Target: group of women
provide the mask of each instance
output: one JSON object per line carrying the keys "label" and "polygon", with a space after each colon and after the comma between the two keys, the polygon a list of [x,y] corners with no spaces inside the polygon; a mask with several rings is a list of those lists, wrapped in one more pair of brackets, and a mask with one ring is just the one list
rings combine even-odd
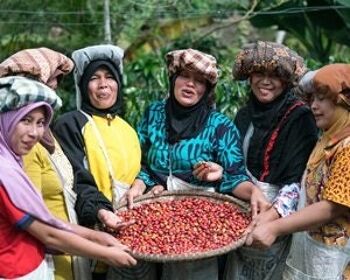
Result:
{"label": "group of women", "polygon": [[[0,208],[0,245],[0,279],[161,279],[232,279],[347,279],[346,267],[350,260],[350,184],[346,174],[350,174],[350,149],[350,65],[342,64],[329,65],[313,72],[307,72],[301,57],[284,45],[260,41],[243,48],[236,58],[233,73],[235,79],[249,81],[251,90],[247,104],[238,113],[234,121],[215,110],[215,89],[218,79],[218,67],[214,56],[192,49],[174,50],[166,55],[169,83],[168,95],[164,100],[155,102],[146,111],[136,131],[121,117],[122,107],[123,50],[117,46],[107,45],[92,46],[74,51],[71,60],[60,53],[44,48],[19,51],[0,64]],[[250,201],[253,221],[246,233],[246,245],[229,253],[224,262],[216,258],[160,265],[136,260],[129,254],[128,249],[108,233],[127,226],[115,212],[116,205],[124,199],[132,209],[134,198],[148,191],[156,195],[164,190],[216,191]],[[53,111],[62,103],[55,90],[61,77],[72,70],[74,64],[77,110],[62,114],[49,129]]]}

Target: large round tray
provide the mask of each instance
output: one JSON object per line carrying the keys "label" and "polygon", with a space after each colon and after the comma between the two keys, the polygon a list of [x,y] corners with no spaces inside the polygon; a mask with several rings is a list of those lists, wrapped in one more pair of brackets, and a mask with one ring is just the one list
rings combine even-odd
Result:
{"label": "large round tray", "polygon": [[[240,211],[249,215],[250,209],[248,204],[242,201],[227,195],[212,192],[202,191],[189,191],[165,191],[156,196],[148,194],[140,196],[134,200],[134,207],[144,204],[160,201],[166,201],[194,197],[207,199],[219,203],[229,202],[234,204],[238,207]],[[245,237],[244,235],[239,239],[232,242],[227,245],[215,250],[197,253],[190,253],[173,255],[157,254],[146,254],[133,251],[130,253],[136,258],[142,260],[154,262],[171,262],[182,261],[197,260],[217,256],[224,254],[241,246],[245,243]],[[122,211],[127,210],[127,206],[125,202],[116,207],[118,211]]]}

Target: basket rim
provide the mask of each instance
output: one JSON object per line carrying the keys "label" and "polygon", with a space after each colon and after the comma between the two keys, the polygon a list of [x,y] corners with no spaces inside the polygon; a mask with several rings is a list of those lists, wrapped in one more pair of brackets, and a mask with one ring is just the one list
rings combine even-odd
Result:
{"label": "basket rim", "polygon": [[[204,191],[178,190],[176,191],[163,191],[160,195],[155,195],[148,193],[134,199],[134,207],[151,202],[162,201],[170,199],[174,197],[201,197],[224,202],[230,202],[236,205],[243,213],[247,213],[251,210],[249,204],[241,200],[228,195],[212,192]],[[167,262],[190,261],[213,257],[222,255],[236,249],[244,244],[246,240],[246,236],[244,233],[241,238],[226,245],[218,249],[202,252],[178,254],[174,255],[154,254],[147,254],[131,251],[131,254],[136,258],[140,260],[155,262]],[[116,210],[121,211],[127,210],[127,202],[124,202],[116,206]]]}

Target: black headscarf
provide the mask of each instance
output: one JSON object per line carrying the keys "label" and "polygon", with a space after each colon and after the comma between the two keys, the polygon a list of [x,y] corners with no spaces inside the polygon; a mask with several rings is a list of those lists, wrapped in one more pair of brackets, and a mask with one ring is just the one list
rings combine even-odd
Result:
{"label": "black headscarf", "polygon": [[[90,63],[86,68],[83,74],[79,83],[79,86],[81,94],[82,102],[81,109],[85,112],[92,115],[107,116],[105,115],[110,114],[113,116],[122,114],[122,98],[122,91],[121,82],[122,78],[119,69],[113,64],[107,60],[95,60]],[[113,76],[117,82],[118,88],[118,92],[117,99],[114,105],[109,108],[105,109],[99,109],[93,106],[90,101],[88,93],[88,86],[90,79],[98,69],[104,67],[108,69],[108,70]]]}
{"label": "black headscarf", "polygon": [[201,132],[205,125],[209,115],[212,110],[213,110],[209,100],[209,93],[212,91],[213,87],[208,81],[207,83],[205,92],[201,99],[194,105],[189,107],[185,107],[179,104],[175,97],[174,91],[176,78],[179,76],[173,75],[170,79],[170,95],[166,102],[165,108],[166,114],[166,121],[168,129],[168,140],[171,145],[182,139],[186,139],[191,138],[197,136]]}

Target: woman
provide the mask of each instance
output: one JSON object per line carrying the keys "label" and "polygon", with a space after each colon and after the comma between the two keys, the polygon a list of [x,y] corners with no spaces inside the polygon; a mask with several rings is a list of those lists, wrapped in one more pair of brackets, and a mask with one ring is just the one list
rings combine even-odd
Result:
{"label": "woman", "polygon": [[[69,162],[63,153],[60,146],[55,140],[48,129],[46,136],[40,140],[41,143],[36,144],[23,159],[24,169],[32,182],[40,191],[47,206],[52,214],[64,221],[68,221],[77,224],[76,214],[74,210],[76,195],[73,191],[73,174],[71,166]],[[61,77],[70,73],[73,68],[73,63],[69,58],[58,52],[44,48],[22,50],[14,54],[0,64],[0,76],[16,75],[29,77],[45,84],[55,90]],[[54,255],[53,258],[56,280],[91,279],[91,273],[89,267],[89,260],[74,256],[62,255]]]}
{"label": "woman", "polygon": [[[293,90],[297,83],[299,78],[305,71],[302,58],[293,51],[283,45],[275,43],[258,41],[258,42],[247,46],[238,54],[233,71],[234,78],[240,80],[249,80],[251,89],[250,97],[246,106],[239,111],[235,119],[235,123],[244,139],[243,148],[247,169],[252,179],[262,190],[273,205],[270,209],[256,217],[255,223],[261,223],[290,215],[296,208],[299,196],[300,180],[309,155],[317,139],[317,130],[313,116],[308,107],[293,95]],[[260,250],[256,248],[244,247],[229,254],[226,266],[225,279],[273,279],[280,280],[285,260],[289,250],[290,242],[290,237],[286,236],[277,240],[275,244],[268,250]]]}
{"label": "woman", "polygon": [[315,117],[317,126],[322,130],[322,134],[309,158],[303,178],[303,186],[298,211],[287,217],[263,224],[257,226],[251,234],[248,241],[265,246],[270,246],[278,236],[298,232],[294,234],[291,249],[286,264],[286,268],[282,279],[350,279],[350,267],[342,274],[350,259],[350,182],[348,175],[350,171],[350,65],[344,64],[332,64],[323,67],[317,71],[308,73],[302,80],[301,87],[309,98],[311,109]]}
{"label": "woman", "polygon": [[0,189],[0,198],[1,202],[0,221],[1,236],[0,243],[0,279],[52,279],[53,273],[45,260],[45,247],[52,250],[94,258],[99,258],[114,265],[133,265],[137,262],[125,252],[126,248],[118,243],[113,237],[74,225],[67,224],[53,217],[45,205],[41,196],[22,169],[22,156],[28,153],[35,144],[40,140],[48,126],[52,117],[52,111],[51,106],[55,107],[60,105],[61,101],[51,89],[40,83],[24,78],[12,76],[0,79]]}
{"label": "woman", "polygon": [[[260,208],[265,208],[267,204],[263,195],[250,181],[245,171],[244,162],[240,147],[239,133],[232,121],[220,113],[214,110],[215,87],[217,82],[218,74],[216,63],[216,59],[212,56],[193,49],[170,51],[166,57],[170,82],[169,97],[164,101],[157,102],[151,105],[145,113],[138,129],[143,155],[143,164],[141,172],[127,195],[130,208],[134,197],[143,193],[147,188],[151,188],[155,193],[165,188],[169,190],[188,189],[202,191],[215,191],[228,194],[233,194],[240,198],[248,200],[252,197],[254,204],[258,202]],[[203,261],[185,262],[164,265],[163,274],[164,279],[218,279],[217,258],[212,258]]]}
{"label": "woman", "polygon": [[[74,74],[77,96],[77,110],[63,115],[58,119],[54,127],[54,132],[64,152],[70,161],[74,171],[74,189],[77,194],[77,198],[75,208],[80,224],[91,227],[100,226],[114,230],[120,226],[120,219],[114,214],[114,208],[124,193],[133,182],[140,169],[141,152],[137,135],[133,128],[119,116],[122,109],[122,68],[123,50],[116,46],[108,45],[90,46],[76,51],[71,54],[76,66]],[[151,267],[147,267],[140,262],[138,267],[132,270],[143,280],[149,274],[151,279],[154,272]],[[95,271],[98,276],[103,278],[107,268],[99,263]]]}

